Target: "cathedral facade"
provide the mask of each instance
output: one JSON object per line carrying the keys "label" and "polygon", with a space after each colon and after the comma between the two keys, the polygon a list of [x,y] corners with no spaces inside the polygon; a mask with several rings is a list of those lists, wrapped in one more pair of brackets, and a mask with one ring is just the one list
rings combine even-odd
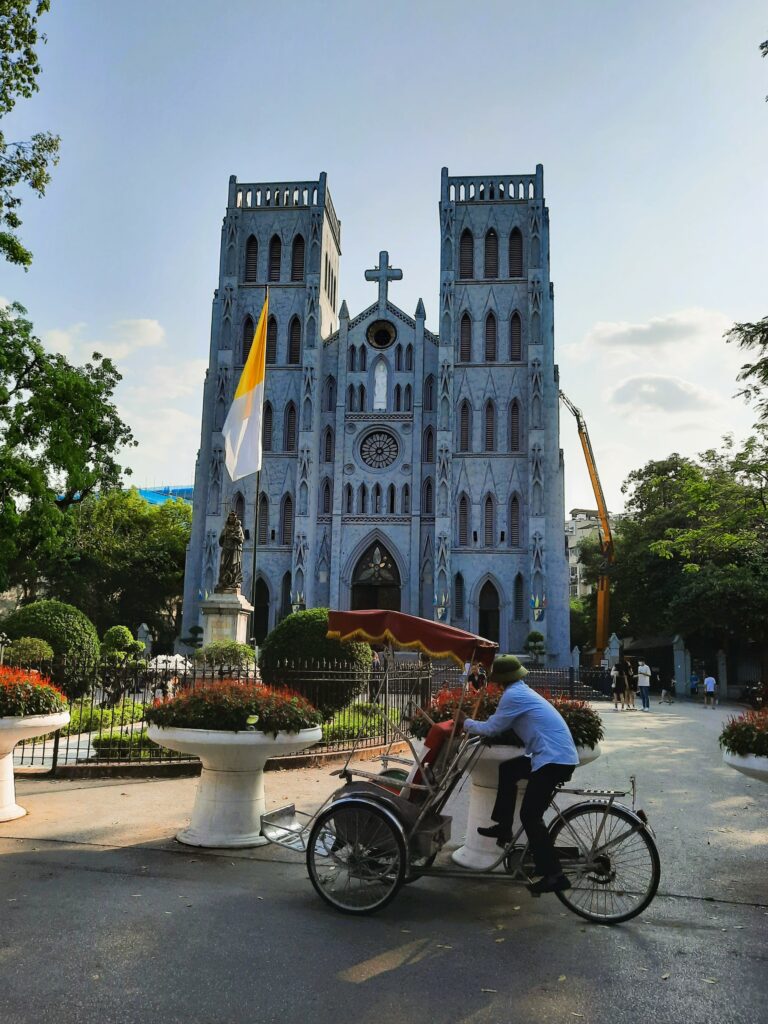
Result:
{"label": "cathedral facade", "polygon": [[[217,580],[219,534],[230,508],[236,511],[246,532],[243,591],[255,604],[253,632],[258,641],[295,607],[392,608],[457,625],[498,641],[502,651],[521,651],[530,629],[544,633],[549,665],[569,664],[568,570],[564,539],[563,459],[559,446],[558,370],[554,362],[553,291],[549,276],[549,217],[543,197],[543,168],[532,174],[454,177],[443,168],[441,181],[439,334],[428,331],[423,301],[410,316],[390,300],[390,284],[403,277],[384,251],[365,275],[378,297],[355,316],[337,296],[342,233],[323,172],[317,181],[243,184],[232,178],[222,232],[219,286],[214,296],[209,367],[204,388],[201,444],[196,463],[192,536],[186,558],[183,635],[200,622],[200,605]],[[221,430],[269,287],[262,473],[231,483],[224,464]]]}

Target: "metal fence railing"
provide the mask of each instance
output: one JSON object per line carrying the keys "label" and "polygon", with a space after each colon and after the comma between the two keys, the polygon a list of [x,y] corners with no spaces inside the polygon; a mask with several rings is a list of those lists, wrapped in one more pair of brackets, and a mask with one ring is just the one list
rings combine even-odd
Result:
{"label": "metal fence railing", "polygon": [[[20,743],[13,752],[15,765],[48,768],[53,774],[59,766],[181,762],[196,761],[194,757],[158,747],[146,735],[145,708],[154,701],[218,680],[255,681],[254,670],[237,666],[215,667],[182,661],[172,667],[158,667],[142,661],[120,666],[107,663],[91,666],[86,671],[71,665],[38,666],[39,671],[80,694],[69,700],[70,723],[56,733]],[[344,663],[288,662],[278,666],[273,683],[301,693],[324,714],[323,739],[312,751],[341,752],[357,747],[372,748],[394,739],[393,726],[405,723],[417,705],[427,705],[430,696],[442,688],[462,685],[463,672],[454,664],[422,662],[415,660],[395,661],[384,669],[362,670]],[[571,669],[549,669],[532,666],[526,682],[547,696],[597,700],[610,696],[610,678],[599,670],[583,670],[578,677]]]}

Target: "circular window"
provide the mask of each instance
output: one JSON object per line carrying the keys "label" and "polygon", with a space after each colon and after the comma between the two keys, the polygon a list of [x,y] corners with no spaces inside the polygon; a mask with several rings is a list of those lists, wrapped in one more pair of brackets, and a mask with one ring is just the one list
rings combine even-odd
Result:
{"label": "circular window", "polygon": [[369,325],[366,334],[368,342],[373,346],[377,348],[382,349],[389,347],[395,340],[397,336],[397,331],[395,325],[391,322],[387,320],[378,320]]}
{"label": "circular window", "polygon": [[388,431],[378,430],[365,435],[361,443],[360,454],[365,465],[373,469],[384,469],[394,464],[399,452],[399,447],[396,437]]}

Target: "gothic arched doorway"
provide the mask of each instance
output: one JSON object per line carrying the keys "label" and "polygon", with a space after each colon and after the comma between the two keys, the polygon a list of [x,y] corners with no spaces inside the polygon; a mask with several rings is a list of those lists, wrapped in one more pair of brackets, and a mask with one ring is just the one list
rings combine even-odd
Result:
{"label": "gothic arched doorway", "polygon": [[270,599],[268,587],[263,578],[259,577],[256,581],[254,592],[253,635],[257,644],[260,645],[269,631],[269,609]]}
{"label": "gothic arched doorway", "polygon": [[375,542],[364,553],[359,560],[353,573],[350,606],[352,610],[373,609],[385,609],[399,611],[401,606],[401,584],[400,575],[393,558],[382,544]]}
{"label": "gothic arched doorway", "polygon": [[479,599],[479,607],[478,630],[479,635],[496,643],[500,643],[500,608],[498,592],[492,582],[486,581],[480,592]]}

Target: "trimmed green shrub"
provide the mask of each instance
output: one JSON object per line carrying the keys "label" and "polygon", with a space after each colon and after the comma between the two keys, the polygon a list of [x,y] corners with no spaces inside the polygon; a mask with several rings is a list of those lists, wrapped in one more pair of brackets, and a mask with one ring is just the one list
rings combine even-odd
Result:
{"label": "trimmed green shrub", "polygon": [[[289,615],[268,634],[260,650],[259,664],[263,680],[270,685],[284,685],[303,694],[322,712],[324,719],[329,720],[334,713],[343,709],[363,690],[369,677],[372,661],[371,649],[367,643],[347,642],[327,638],[328,608],[316,608]],[[343,667],[334,675],[334,663],[340,663]],[[327,674],[322,676],[323,663],[329,663]]]}
{"label": "trimmed green shrub", "polygon": [[23,666],[32,666],[39,665],[44,662],[50,662],[54,656],[53,647],[46,641],[37,637],[22,636],[11,643],[6,649],[5,658],[8,663]]}
{"label": "trimmed green shrub", "polygon": [[174,697],[157,702],[145,712],[146,722],[162,727],[170,727],[241,731],[250,727],[262,732],[274,734],[280,731],[295,732],[321,724],[321,715],[301,695],[283,690],[272,690],[259,684],[225,681],[200,686]]}
{"label": "trimmed green shrub", "polygon": [[155,757],[164,749],[149,739],[145,729],[129,732],[123,732],[118,729],[102,733],[91,739],[91,745],[96,753],[97,758],[101,758],[113,760],[123,760],[139,758],[148,759]]}
{"label": "trimmed green shrub", "polygon": [[749,754],[761,756],[768,756],[768,711],[749,711],[737,717],[731,717],[724,727],[719,738],[720,746],[732,754],[743,756]]}
{"label": "trimmed green shrub", "polygon": [[62,729],[62,735],[75,735],[80,733],[109,731],[142,720],[144,715],[145,705],[139,702],[126,701],[115,707],[93,706],[82,707],[76,703],[70,710],[71,716],[69,724]]}
{"label": "trimmed green shrub", "polygon": [[221,666],[241,668],[247,667],[255,662],[255,652],[249,645],[232,640],[214,641],[195,651],[193,656],[195,661],[212,666]]}
{"label": "trimmed green shrub", "polygon": [[2,621],[2,629],[13,639],[30,636],[45,640],[53,649],[55,662],[52,674],[54,680],[71,698],[90,691],[99,657],[100,647],[96,629],[86,615],[71,605],[53,600],[42,600],[22,607],[13,612]]}
{"label": "trimmed green shrub", "polygon": [[[379,704],[358,702],[350,705],[335,714],[331,720],[323,725],[323,742],[331,743],[360,738],[375,738],[384,736],[387,717]],[[397,724],[400,720],[400,713],[398,709],[389,709],[389,721]]]}

